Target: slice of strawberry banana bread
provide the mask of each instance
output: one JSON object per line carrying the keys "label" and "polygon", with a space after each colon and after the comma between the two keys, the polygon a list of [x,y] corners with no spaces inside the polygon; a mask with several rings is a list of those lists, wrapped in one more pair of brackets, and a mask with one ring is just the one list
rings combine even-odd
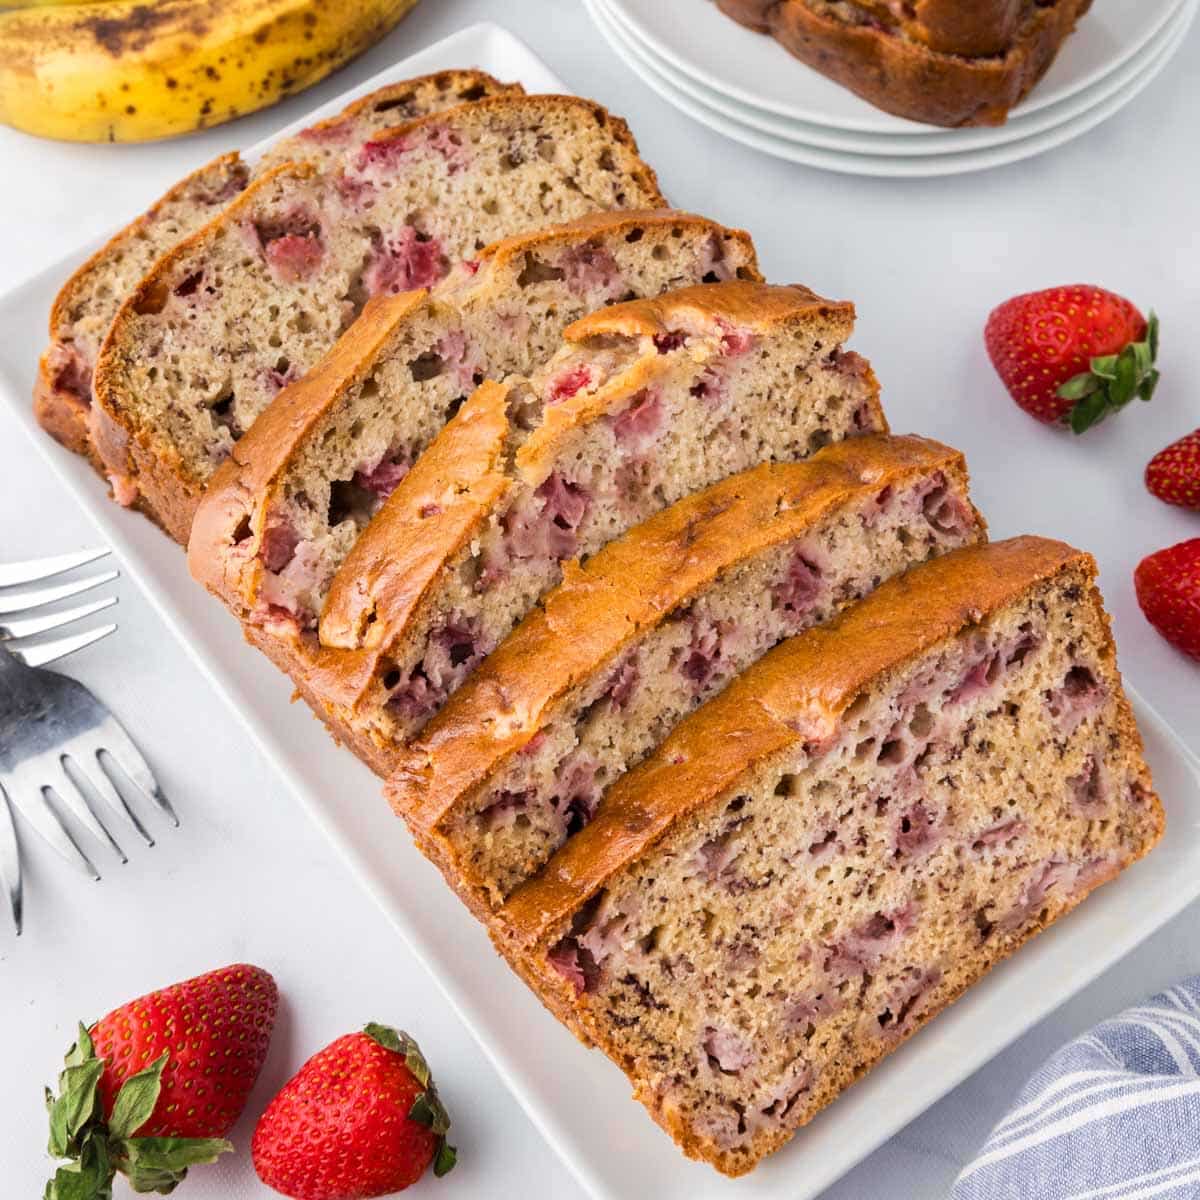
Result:
{"label": "slice of strawberry banana bread", "polygon": [[204,486],[239,437],[285,384],[303,375],[350,325],[370,296],[429,286],[493,240],[601,209],[663,206],[653,172],[641,160],[626,125],[591,102],[567,96],[500,96],[455,107],[377,134],[324,173],[311,164],[285,163],[267,172],[206,226],[161,258],[122,306],[104,342],[95,371],[92,435],[122,501],[140,496],[171,535],[184,543]]}
{"label": "slice of strawberry banana bread", "polygon": [[416,733],[544,593],[561,580],[563,560],[586,556],[679,498],[762,462],[799,460],[846,436],[885,430],[874,376],[865,360],[841,347],[853,328],[853,305],[823,299],[802,288],[729,281],[602,309],[567,329],[568,345],[531,379],[484,384],[437,437],[360,537],[334,580],[318,627],[321,641],[338,668],[321,673],[324,693],[378,771],[386,773],[402,743]]}
{"label": "slice of strawberry banana bread", "polygon": [[830,617],[886,579],[941,553],[985,539],[985,525],[969,501],[963,456],[943,445],[915,437],[864,437],[831,445],[806,462],[765,464],[675,503],[566,573],[564,580],[481,665],[402,756],[387,793],[422,848],[477,914],[485,917],[595,815],[607,787],[648,754],[681,718],[708,700],[776,643]]}
{"label": "slice of strawberry banana bread", "polygon": [[89,454],[88,414],[92,393],[92,374],[102,340],[122,302],[161,255],[201,227],[268,168],[289,160],[328,163],[374,133],[422,115],[494,95],[522,93],[520,84],[503,84],[482,71],[451,70],[386,86],[354,102],[338,115],[279,142],[259,161],[249,164],[236,153],[221,156],[180,181],[143,214],[121,230],[75,272],[58,293],[50,315],[50,345],[41,360],[35,388],[35,411],[39,421],[54,437],[76,453]]}
{"label": "slice of strawberry banana bread", "polygon": [[238,616],[283,631],[291,620],[302,630],[316,624],[330,582],[360,533],[435,435],[482,379],[528,372],[554,354],[569,323],[614,301],[651,296],[705,280],[760,279],[750,236],[683,212],[604,212],[493,244],[433,289],[376,298],[315,368],[277,395],[214,475],[193,524],[188,559],[193,575],[223,599]]}
{"label": "slice of strawberry banana bread", "polygon": [[[798,59],[883,110],[913,120],[946,127],[1003,124],[1010,109],[1020,102],[1044,75],[1080,19],[1089,8],[1092,0],[1040,0],[1020,6],[1020,21],[1010,42],[991,53],[971,56],[939,50],[905,34],[903,28],[880,18],[877,5],[849,0],[717,0],[721,9],[738,21],[771,36]],[[967,22],[977,5],[958,3]]]}
{"label": "slice of strawberry banana bread", "polygon": [[688,1153],[733,1176],[749,1170],[871,1066],[1009,953],[1155,845],[1164,823],[1121,681],[1090,557],[1054,541],[1022,538],[952,552],[890,581],[830,622],[783,643],[677,728],[655,754],[613,786],[593,821],[567,842],[537,878],[517,890],[492,925],[497,943],[549,1006],[626,1070],[639,1098]]}

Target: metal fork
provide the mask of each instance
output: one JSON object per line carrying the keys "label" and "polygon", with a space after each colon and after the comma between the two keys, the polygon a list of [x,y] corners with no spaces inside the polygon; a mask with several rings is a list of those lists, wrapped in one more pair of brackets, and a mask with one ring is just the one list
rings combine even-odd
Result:
{"label": "metal fork", "polygon": [[80,682],[40,668],[110,635],[117,627],[113,623],[47,641],[25,642],[113,606],[115,595],[62,611],[36,616],[17,615],[84,593],[118,578],[116,570],[32,590],[19,590],[105,557],[110,552],[101,549],[0,566],[0,873],[19,935],[22,926],[23,900],[18,836],[9,801],[62,857],[99,880],[97,869],[48,801],[52,796],[64,806],[95,839],[109,846],[123,863],[128,857],[93,808],[84,789],[68,772],[68,767],[151,847],[154,842],[114,783],[113,764],[177,826],[179,821],[141,753],[111,714]]}

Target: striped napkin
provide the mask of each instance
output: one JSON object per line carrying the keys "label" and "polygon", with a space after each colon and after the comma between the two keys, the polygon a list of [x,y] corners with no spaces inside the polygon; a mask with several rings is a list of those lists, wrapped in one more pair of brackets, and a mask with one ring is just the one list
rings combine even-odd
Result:
{"label": "striped napkin", "polygon": [[1199,975],[1100,1025],[1053,1055],[1023,1089],[1012,1112],[995,1128],[978,1157],[963,1170],[954,1186],[951,1200],[1179,1200],[1200,1197],[1200,979]]}

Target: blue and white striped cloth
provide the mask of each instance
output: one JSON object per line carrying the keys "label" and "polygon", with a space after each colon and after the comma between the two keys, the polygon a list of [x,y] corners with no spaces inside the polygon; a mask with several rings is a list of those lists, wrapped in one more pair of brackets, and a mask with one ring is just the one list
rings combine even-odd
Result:
{"label": "blue and white striped cloth", "polygon": [[995,1128],[978,1157],[965,1168],[954,1185],[952,1200],[1177,1200],[1200,1197],[1200,976],[1194,977],[1101,1025],[1057,1052],[1024,1087],[1012,1112]]}

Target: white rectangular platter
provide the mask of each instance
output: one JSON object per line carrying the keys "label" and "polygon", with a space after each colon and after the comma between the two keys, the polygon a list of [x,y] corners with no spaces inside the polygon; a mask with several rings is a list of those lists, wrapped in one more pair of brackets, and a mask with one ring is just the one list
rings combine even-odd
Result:
{"label": "white rectangular platter", "polygon": [[[49,307],[59,284],[94,247],[85,246],[0,300],[0,401],[6,404],[210,681],[426,967],[519,1101],[589,1194],[598,1198],[653,1197],[657,1200],[803,1200],[813,1197],[955,1085],[1099,974],[1200,894],[1200,772],[1186,749],[1146,705],[1136,704],[1153,771],[1168,812],[1168,833],[1152,856],[1005,964],[798,1135],[790,1146],[746,1179],[731,1182],[684,1158],[630,1098],[621,1072],[561,1029],[494,954],[486,937],[415,849],[382,800],[374,777],[332,742],[304,708],[289,703],[290,685],[244,643],[232,618],[189,579],[181,552],[146,521],[109,503],[103,486],[82,460],[55,446],[34,424],[29,401]],[[446,67],[477,66],[539,92],[564,87],[524,44],[496,26],[479,24],[412,57],[306,117],[299,125],[334,112],[356,95],[388,82]]]}

